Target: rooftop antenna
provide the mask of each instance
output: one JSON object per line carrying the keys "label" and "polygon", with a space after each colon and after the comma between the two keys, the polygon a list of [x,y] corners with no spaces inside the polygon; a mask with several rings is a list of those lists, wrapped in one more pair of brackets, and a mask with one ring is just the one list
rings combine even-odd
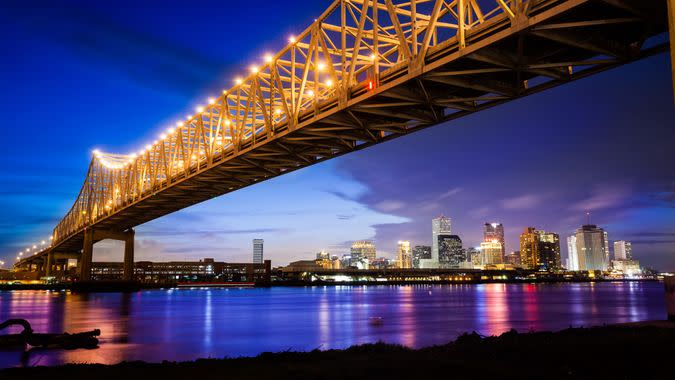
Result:
{"label": "rooftop antenna", "polygon": [[587,221],[587,225],[590,225],[590,212],[586,212]]}

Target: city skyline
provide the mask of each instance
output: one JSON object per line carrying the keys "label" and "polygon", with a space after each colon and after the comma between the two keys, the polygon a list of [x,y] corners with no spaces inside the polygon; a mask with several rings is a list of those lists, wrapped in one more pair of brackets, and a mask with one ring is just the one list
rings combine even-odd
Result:
{"label": "city skyline", "polygon": [[[493,219],[504,223],[507,252],[517,247],[517,233],[530,224],[567,236],[585,221],[584,211],[592,211],[592,222],[610,231],[609,241],[628,240],[644,265],[666,270],[675,269],[675,181],[671,162],[675,161],[672,99],[669,83],[660,79],[668,72],[667,56],[660,55],[612,71],[424,131],[294,173],[209,201],[139,227],[137,233],[136,258],[194,258],[210,256],[236,261],[250,258],[250,239],[261,236],[268,244],[266,256],[281,264],[314,253],[318,247],[345,249],[352,239],[372,239],[393,257],[397,240],[409,240],[413,245],[428,244],[428,219],[441,213],[452,216],[454,232],[472,247],[481,241],[480,225]],[[284,42],[280,30],[292,35],[289,25],[305,24],[323,10],[323,3],[299,5],[284,6],[268,3],[269,19],[245,41],[231,41],[221,50],[213,51],[214,35],[226,33],[231,24],[209,33],[190,27],[192,9],[122,7],[130,18],[120,22],[120,10],[106,5],[87,5],[74,14],[59,8],[59,17],[71,23],[45,22],[42,27],[28,31],[34,20],[51,19],[48,7],[30,12],[14,3],[1,18],[7,31],[1,38],[15,60],[4,62],[3,81],[16,92],[2,95],[7,107],[0,116],[5,125],[13,124],[19,115],[33,115],[23,128],[11,128],[8,138],[33,144],[14,144],[2,153],[3,190],[0,244],[0,259],[10,264],[18,251],[47,238],[59,218],[70,207],[93,148],[124,152],[155,138],[162,125],[215,92],[213,77],[222,85],[246,69],[246,65]],[[140,63],[172,57],[174,75],[150,75],[128,62],[108,59],[143,48],[150,54]],[[115,242],[97,244],[94,260],[120,258]],[[124,109],[108,120],[99,120],[96,129],[83,131],[77,127],[104,111]],[[54,99],[40,115],[35,115],[32,103],[36,96]],[[31,56],[33,49],[41,50],[51,63],[48,74]],[[75,37],[99,35],[100,55]],[[147,22],[149,13],[163,21],[181,20],[181,34],[160,22]],[[246,3],[231,4],[233,14],[245,15]],[[537,144],[522,144],[523,140],[535,135],[542,140]],[[650,99],[634,98],[633,93],[656,93]],[[144,102],[151,102],[153,113],[140,112]],[[575,98],[574,113],[564,104]],[[44,133],[39,140],[32,137],[35,129]],[[161,28],[162,39],[155,38],[154,28]],[[103,21],[93,26],[86,17]],[[509,115],[506,129],[503,115]],[[89,107],[73,107],[78,102]],[[16,157],[27,157],[17,164]]]}

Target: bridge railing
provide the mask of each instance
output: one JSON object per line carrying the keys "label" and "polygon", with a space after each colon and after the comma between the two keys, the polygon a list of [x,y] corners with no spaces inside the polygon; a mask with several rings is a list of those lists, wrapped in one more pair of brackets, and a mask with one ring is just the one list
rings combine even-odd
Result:
{"label": "bridge railing", "polygon": [[96,153],[90,164],[86,179],[73,207],[54,229],[53,240],[57,244],[88,226],[176,183],[275,136],[295,129],[300,124],[334,108],[344,108],[355,94],[363,93],[397,77],[392,74],[401,70],[421,71],[435,47],[452,43],[462,50],[470,41],[468,36],[482,25],[494,19],[514,18],[526,14],[531,3],[544,3],[548,1],[502,0],[335,0],[321,16],[299,35],[290,37],[287,45],[278,53],[264,56],[260,62],[250,67],[248,76],[235,79],[235,85],[197,109],[195,113],[169,127],[159,139],[138,152],[126,155]]}

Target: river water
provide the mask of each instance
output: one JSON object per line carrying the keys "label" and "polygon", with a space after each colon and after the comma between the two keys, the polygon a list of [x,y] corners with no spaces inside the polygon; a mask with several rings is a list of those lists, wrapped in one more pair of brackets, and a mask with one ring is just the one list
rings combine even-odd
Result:
{"label": "river water", "polygon": [[[33,351],[26,355],[19,351],[0,351],[0,367],[27,365],[51,365],[74,362],[116,363],[127,360],[161,361],[246,356],[268,351],[344,348],[356,344],[381,341],[415,347],[446,343],[464,332],[476,331],[485,335],[499,334],[512,328],[522,331],[537,330],[557,330],[573,326],[586,326],[665,318],[663,284],[656,282],[617,282],[611,283],[428,285],[390,286],[281,287],[241,289],[182,289],[150,290],[127,294],[113,293],[76,294],[64,291],[0,291],[0,321],[11,318],[26,318],[37,332],[79,332],[98,328],[102,331],[99,349]],[[382,323],[372,323],[379,316]]]}

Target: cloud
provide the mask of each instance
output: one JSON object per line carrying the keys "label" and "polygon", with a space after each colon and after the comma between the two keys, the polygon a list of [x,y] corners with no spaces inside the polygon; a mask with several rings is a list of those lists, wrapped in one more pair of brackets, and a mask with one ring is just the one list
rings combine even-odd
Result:
{"label": "cloud", "polygon": [[385,212],[391,212],[402,209],[407,205],[403,202],[398,200],[385,200],[375,204],[374,207],[379,210]]}
{"label": "cloud", "polygon": [[520,210],[527,209],[531,208],[535,206],[541,201],[540,197],[532,194],[524,195],[512,198],[505,199],[500,202],[503,208],[509,210]]}
{"label": "cloud", "polygon": [[454,188],[453,188],[441,194],[438,198],[438,200],[441,200],[452,196],[455,195],[461,191],[462,189],[458,187]]}
{"label": "cloud", "polygon": [[484,206],[469,211],[468,214],[474,218],[478,219],[486,216],[490,214],[491,208],[486,206]]}
{"label": "cloud", "polygon": [[604,209],[608,209],[623,205],[629,199],[632,194],[630,190],[624,185],[614,185],[616,186],[603,185],[603,186],[596,188],[589,197],[579,202],[572,206],[572,210],[577,211],[591,211]]}

